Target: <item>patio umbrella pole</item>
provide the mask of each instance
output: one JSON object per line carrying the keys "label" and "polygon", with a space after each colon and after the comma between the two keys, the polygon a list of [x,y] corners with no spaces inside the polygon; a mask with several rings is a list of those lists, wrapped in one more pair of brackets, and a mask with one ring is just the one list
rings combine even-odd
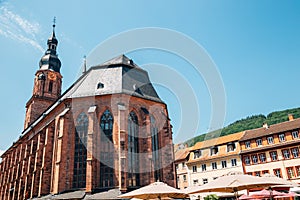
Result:
{"label": "patio umbrella pole", "polygon": [[236,198],[236,200],[238,200],[238,190],[234,189],[234,193]]}

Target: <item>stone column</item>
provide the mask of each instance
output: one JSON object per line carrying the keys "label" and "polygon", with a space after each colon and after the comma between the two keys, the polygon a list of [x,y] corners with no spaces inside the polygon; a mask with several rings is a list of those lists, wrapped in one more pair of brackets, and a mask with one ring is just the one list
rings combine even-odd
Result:
{"label": "stone column", "polygon": [[91,193],[93,190],[95,186],[95,177],[94,179],[95,174],[93,173],[94,163],[94,156],[96,148],[95,150],[94,146],[94,133],[96,132],[95,127],[96,129],[95,124],[97,124],[96,111],[96,106],[91,106],[88,111],[88,115],[89,121],[88,126],[87,145],[87,157],[86,176],[86,191],[87,193]]}
{"label": "stone column", "polygon": [[126,142],[126,116],[126,108],[123,104],[119,104],[118,107],[118,140],[116,141],[114,140],[116,144],[117,142],[117,147],[118,159],[119,157],[118,162],[115,162],[115,168],[118,173],[118,177],[119,187],[121,191],[126,191],[127,189],[127,176],[125,168],[126,169],[127,168],[126,161],[126,155],[125,150],[127,145]]}

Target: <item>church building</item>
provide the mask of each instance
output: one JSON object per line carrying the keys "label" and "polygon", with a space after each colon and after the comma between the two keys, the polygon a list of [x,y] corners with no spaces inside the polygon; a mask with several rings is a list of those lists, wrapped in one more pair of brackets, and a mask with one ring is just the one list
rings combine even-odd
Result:
{"label": "church building", "polygon": [[168,114],[167,106],[159,97],[150,81],[148,73],[124,55],[112,59],[102,64],[90,67],[63,93],[61,93],[62,84],[61,63],[57,55],[57,49],[58,41],[55,34],[55,25],[53,25],[53,32],[47,42],[48,48],[39,63],[39,68],[35,75],[32,95],[26,104],[26,111],[24,128],[18,140],[8,149],[3,153],[0,165],[0,200],[19,200],[64,194],[69,192],[80,191],[86,194],[93,194],[114,189],[125,192],[144,186],[159,180],[171,186],[176,187],[176,180],[173,162],[174,158],[172,136],[172,128]]}

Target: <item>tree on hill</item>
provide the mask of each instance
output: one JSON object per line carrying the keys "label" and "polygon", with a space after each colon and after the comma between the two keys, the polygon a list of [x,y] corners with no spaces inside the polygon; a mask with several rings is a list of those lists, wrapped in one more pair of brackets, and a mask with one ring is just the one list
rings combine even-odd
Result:
{"label": "tree on hill", "polygon": [[199,142],[211,139],[216,137],[223,136],[243,131],[257,128],[262,127],[263,124],[266,123],[269,125],[280,123],[288,120],[288,116],[289,114],[293,115],[294,118],[300,118],[300,107],[298,108],[288,109],[281,111],[277,111],[270,113],[266,116],[262,114],[249,116],[243,119],[238,120],[231,124],[230,124],[222,129],[220,135],[220,130],[216,130],[208,133],[202,134],[190,139],[185,142],[188,146],[192,146],[198,142]]}

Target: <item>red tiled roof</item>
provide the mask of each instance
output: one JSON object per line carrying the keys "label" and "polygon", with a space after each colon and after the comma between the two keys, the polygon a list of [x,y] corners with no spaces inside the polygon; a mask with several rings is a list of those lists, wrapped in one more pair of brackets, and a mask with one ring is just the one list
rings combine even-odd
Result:
{"label": "red tiled roof", "polygon": [[220,137],[196,143],[192,148],[194,150],[210,147],[218,145],[223,144],[230,142],[237,141],[244,135],[244,131],[242,132],[236,133]]}
{"label": "red tiled roof", "polygon": [[284,132],[300,128],[300,118],[289,121],[288,121],[272,125],[271,125],[267,128],[263,127],[255,129],[245,131],[245,132],[244,136],[240,139],[240,141],[244,141],[246,140],[258,138],[264,136],[273,134],[278,133]]}
{"label": "red tiled roof", "polygon": [[181,149],[175,152],[175,161],[178,161],[186,159],[188,155],[190,152],[190,148],[184,148],[186,149]]}

